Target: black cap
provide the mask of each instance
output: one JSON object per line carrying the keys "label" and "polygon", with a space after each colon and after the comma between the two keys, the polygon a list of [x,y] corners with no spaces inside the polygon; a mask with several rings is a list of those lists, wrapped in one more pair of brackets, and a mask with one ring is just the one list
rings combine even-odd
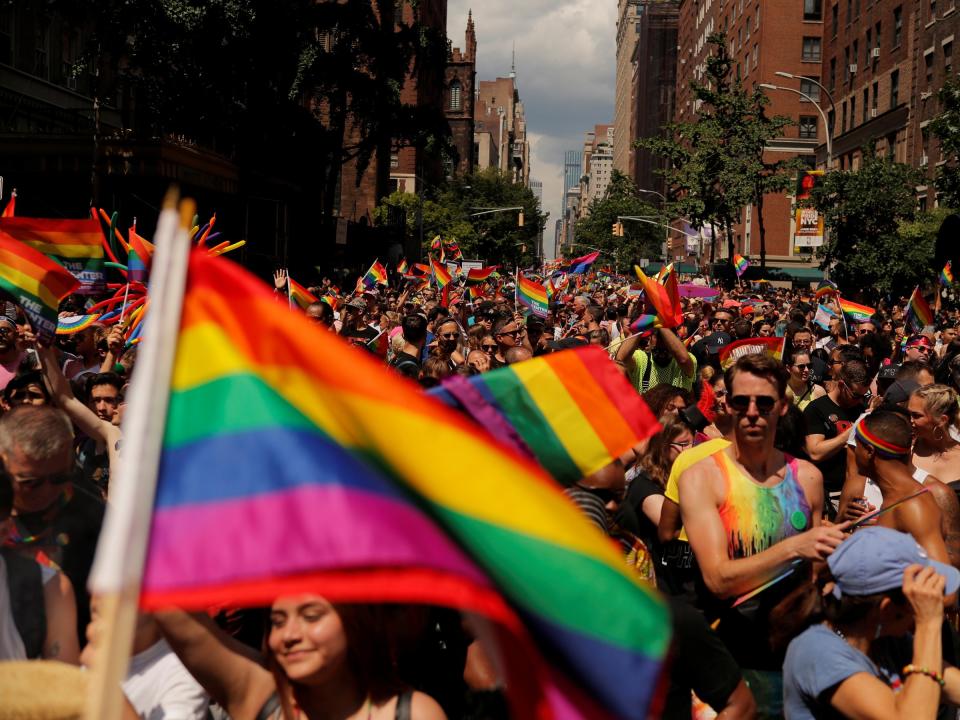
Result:
{"label": "black cap", "polygon": [[727,345],[733,340],[732,336],[725,332],[715,332],[704,339],[704,344],[708,353],[713,354],[717,354]]}

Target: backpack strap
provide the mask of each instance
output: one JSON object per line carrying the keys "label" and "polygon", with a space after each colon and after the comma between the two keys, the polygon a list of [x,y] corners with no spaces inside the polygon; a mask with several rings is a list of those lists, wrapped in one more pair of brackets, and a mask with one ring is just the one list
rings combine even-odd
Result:
{"label": "backpack strap", "polygon": [[46,611],[41,568],[36,561],[9,550],[3,550],[2,554],[6,567],[6,579],[9,589],[11,613],[17,630],[21,637],[28,659],[41,658],[47,630]]}
{"label": "backpack strap", "polygon": [[412,691],[406,691],[398,696],[395,715],[395,720],[411,720],[412,714]]}

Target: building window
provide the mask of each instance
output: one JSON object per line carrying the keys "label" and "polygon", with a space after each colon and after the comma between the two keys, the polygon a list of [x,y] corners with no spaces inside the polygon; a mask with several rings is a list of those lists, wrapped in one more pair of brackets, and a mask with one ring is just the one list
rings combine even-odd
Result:
{"label": "building window", "polygon": [[10,4],[5,4],[0,7],[0,63],[9,65],[13,65],[14,50],[13,47],[14,21],[14,7]]}
{"label": "building window", "polygon": [[851,77],[850,68],[850,51],[849,46],[844,48],[844,83],[849,82]]}
{"label": "building window", "polygon": [[872,86],[872,102],[871,107],[875,114],[878,109],[879,89],[879,82],[874,82]]}
{"label": "building window", "polygon": [[838,34],[839,18],[839,5],[833,5],[831,12],[831,33],[833,38],[836,38]]}
{"label": "building window", "polygon": [[862,107],[862,122],[864,123],[868,122],[869,118],[869,88],[864,88],[863,92]]}
{"label": "building window", "polygon": [[937,6],[936,0],[930,0],[929,5],[929,20],[932,21],[936,19],[936,4]]}
{"label": "building window", "polygon": [[831,58],[830,62],[829,73],[829,86],[831,90],[834,90],[836,86],[836,58]]}
{"label": "building window", "polygon": [[391,154],[390,159],[390,167],[394,169],[399,167],[399,154]]}
{"label": "building window", "polygon": [[760,9],[759,4],[755,12],[754,23],[754,28],[755,30],[759,29],[760,25]]}
{"label": "building window", "polygon": [[856,97],[854,96],[850,98],[850,124],[852,130],[855,127],[856,119]]}
{"label": "building window", "polygon": [[875,25],[875,47],[879,49],[881,47],[882,29],[882,23],[878,21]]}
{"label": "building window", "polygon": [[846,24],[849,26],[852,20],[852,0],[846,0]]}
{"label": "building window", "polygon": [[924,55],[925,73],[926,84],[930,85],[933,81],[934,73],[934,54],[932,51]]}
{"label": "building window", "polygon": [[890,80],[891,78],[890,97],[890,108],[893,109],[898,105],[899,101],[898,97],[899,91],[899,70],[895,70],[891,72]]}
{"label": "building window", "polygon": [[802,61],[813,61],[820,62],[821,58],[821,38],[817,37],[804,37],[802,43]]}
{"label": "building window", "polygon": [[818,135],[818,117],[814,116],[799,116],[799,138],[804,139],[816,139]]}
{"label": "building window", "polygon": [[450,94],[449,109],[452,111],[460,111],[462,108],[462,87],[459,81],[456,80],[450,84]]}
{"label": "building window", "polygon": [[847,126],[847,103],[844,101],[842,104],[841,129],[841,133],[846,132]]}
{"label": "building window", "polygon": [[852,47],[852,61],[855,65],[859,63],[859,41],[854,39]]}
{"label": "building window", "polygon": [[865,36],[865,65],[869,65],[871,60],[872,40],[872,30],[867,28]]}
{"label": "building window", "polygon": [[836,124],[836,116],[835,112],[832,108],[828,113],[828,131],[831,137],[834,135]]}
{"label": "building window", "polygon": [[897,48],[901,46],[903,24],[902,15],[902,6],[899,6],[893,10],[893,19],[894,23],[892,47]]}
{"label": "building window", "polygon": [[[813,81],[818,79],[816,78],[811,79],[809,78],[801,78],[800,83],[800,92],[810,97],[815,102],[819,102],[820,96],[820,90],[818,85]],[[805,101],[803,98],[800,99]]]}
{"label": "building window", "polygon": [[860,17],[860,10],[861,0],[854,0],[854,15],[855,19]]}
{"label": "building window", "polygon": [[806,21],[822,21],[822,0],[804,0],[804,15],[803,19]]}
{"label": "building window", "polygon": [[948,42],[942,46],[943,50],[945,75],[948,77],[952,74],[952,42]]}

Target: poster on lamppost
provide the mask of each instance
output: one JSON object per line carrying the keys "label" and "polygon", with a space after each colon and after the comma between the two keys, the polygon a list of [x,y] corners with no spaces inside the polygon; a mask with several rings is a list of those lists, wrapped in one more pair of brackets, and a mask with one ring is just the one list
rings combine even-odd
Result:
{"label": "poster on lamppost", "polygon": [[824,237],[824,220],[822,214],[812,207],[796,207],[795,214],[794,253],[810,252],[810,249],[823,245]]}

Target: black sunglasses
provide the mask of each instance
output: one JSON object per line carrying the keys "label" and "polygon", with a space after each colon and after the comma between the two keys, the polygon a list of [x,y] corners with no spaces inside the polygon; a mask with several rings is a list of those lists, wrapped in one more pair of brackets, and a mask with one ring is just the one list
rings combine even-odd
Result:
{"label": "black sunglasses", "polygon": [[811,363],[795,363],[793,366],[801,370],[803,370],[807,369],[811,367]]}
{"label": "black sunglasses", "polygon": [[771,413],[778,399],[768,396],[734,395],[727,398],[727,403],[734,411],[742,414],[748,411],[752,400],[756,405],[758,413],[764,415]]}

